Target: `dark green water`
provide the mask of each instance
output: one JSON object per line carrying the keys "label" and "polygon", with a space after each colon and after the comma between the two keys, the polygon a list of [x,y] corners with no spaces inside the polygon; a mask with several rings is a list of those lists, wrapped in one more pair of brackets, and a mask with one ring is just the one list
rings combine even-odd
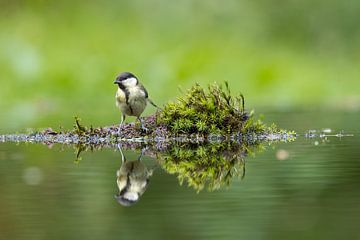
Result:
{"label": "dark green water", "polygon": [[[45,145],[0,143],[0,239],[342,239],[360,239],[358,227],[360,220],[360,113],[338,112],[313,112],[283,113],[266,113],[266,122],[274,122],[283,128],[297,131],[300,135],[295,142],[274,144],[263,151],[246,158],[246,175],[244,179],[235,178],[229,187],[224,187],[212,192],[205,190],[198,193],[184,183],[181,187],[176,176],[166,173],[161,167],[157,167],[156,159],[145,156],[143,160],[147,167],[154,168],[148,187],[138,203],[130,207],[122,207],[113,196],[118,193],[116,182],[116,172],[122,163],[119,151],[112,149],[83,153],[80,163],[75,163],[74,147],[56,145],[51,148]],[[304,138],[303,133],[310,129],[320,129],[330,128],[333,133],[343,132],[353,134],[353,137]],[[136,159],[140,152],[123,151],[128,159]]]}

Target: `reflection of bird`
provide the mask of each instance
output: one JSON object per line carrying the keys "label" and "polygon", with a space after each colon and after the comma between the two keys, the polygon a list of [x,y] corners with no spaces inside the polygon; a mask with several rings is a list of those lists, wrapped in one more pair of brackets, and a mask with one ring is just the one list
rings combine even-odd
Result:
{"label": "reflection of bird", "polygon": [[139,81],[136,76],[128,72],[124,72],[119,75],[113,83],[118,85],[118,89],[116,93],[116,105],[120,110],[122,112],[122,116],[119,128],[119,133],[121,130],[121,128],[126,116],[126,115],[131,116],[136,116],[141,123],[141,128],[144,130],[148,130],[144,126],[143,122],[140,116],[146,108],[147,102],[151,103],[153,106],[157,107],[148,97],[148,93],[144,87]]}
{"label": "reflection of bird", "polygon": [[141,196],[145,191],[149,181],[149,178],[152,174],[152,170],[148,171],[145,165],[141,161],[142,152],[138,159],[139,160],[131,161],[126,161],[120,147],[119,149],[122,156],[122,164],[120,168],[117,172],[117,183],[119,190],[119,194],[115,196],[119,203],[124,206],[130,206],[137,202]]}

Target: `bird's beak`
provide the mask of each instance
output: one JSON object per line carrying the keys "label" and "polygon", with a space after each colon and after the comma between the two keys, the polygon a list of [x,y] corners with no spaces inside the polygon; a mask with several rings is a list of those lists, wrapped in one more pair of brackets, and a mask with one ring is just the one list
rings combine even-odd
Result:
{"label": "bird's beak", "polygon": [[119,84],[120,82],[117,78],[114,82],[114,84]]}

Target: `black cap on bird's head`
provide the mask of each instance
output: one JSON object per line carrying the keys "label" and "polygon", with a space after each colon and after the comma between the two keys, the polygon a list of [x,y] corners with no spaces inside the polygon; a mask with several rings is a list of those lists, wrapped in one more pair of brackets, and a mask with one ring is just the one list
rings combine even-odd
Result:
{"label": "black cap on bird's head", "polygon": [[120,74],[116,77],[116,78],[114,82],[114,84],[121,84],[122,82],[123,81],[128,79],[133,78],[137,79],[137,77],[133,74],[129,72],[124,72]]}

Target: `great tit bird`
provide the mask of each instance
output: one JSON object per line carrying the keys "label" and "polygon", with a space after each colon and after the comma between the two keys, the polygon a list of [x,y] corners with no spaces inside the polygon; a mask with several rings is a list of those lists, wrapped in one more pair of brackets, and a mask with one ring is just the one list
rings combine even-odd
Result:
{"label": "great tit bird", "polygon": [[118,85],[118,89],[116,93],[116,105],[120,110],[122,112],[122,116],[118,132],[119,133],[121,132],[121,128],[126,116],[136,116],[139,120],[141,124],[141,128],[146,131],[147,130],[144,125],[143,121],[140,117],[146,107],[148,101],[151,104],[155,107],[158,108],[148,97],[148,93],[144,87],[139,81],[137,77],[133,74],[129,72],[124,72],[119,75],[113,83]]}
{"label": "great tit bird", "polygon": [[145,191],[149,182],[149,177],[152,175],[153,171],[147,169],[145,165],[141,162],[141,158],[143,154],[143,150],[137,160],[133,161],[126,161],[126,160],[122,152],[120,147],[119,147],[122,157],[122,163],[120,168],[117,172],[117,184],[119,192],[115,197],[120,204],[124,206],[130,206],[137,202],[141,196]]}

